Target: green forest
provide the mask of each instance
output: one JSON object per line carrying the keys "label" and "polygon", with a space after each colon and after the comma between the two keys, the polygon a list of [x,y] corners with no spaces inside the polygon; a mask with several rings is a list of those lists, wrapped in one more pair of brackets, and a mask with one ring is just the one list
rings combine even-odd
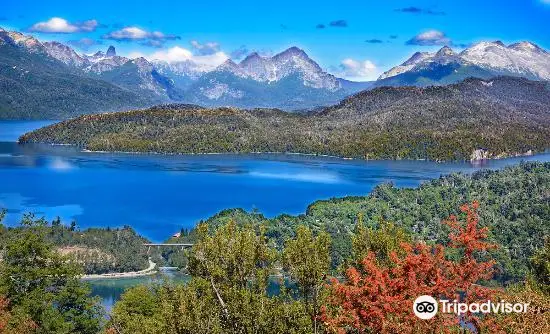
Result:
{"label": "green forest", "polygon": [[[78,246],[101,249],[116,259],[123,269],[144,265],[145,256],[138,246],[144,239],[128,228],[79,231],[75,224],[65,226],[57,219],[52,222],[26,214],[18,228],[1,227],[0,296],[0,333],[7,333],[294,333],[464,333],[463,322],[478,333],[543,333],[550,330],[550,163],[523,163],[497,171],[483,170],[473,174],[452,174],[427,182],[416,188],[397,188],[389,184],[378,186],[369,196],[338,198],[313,202],[302,216],[283,215],[269,220],[259,213],[235,209],[222,211],[168,242],[194,242],[192,249],[161,254],[193,277],[185,284],[166,282],[129,288],[114,306],[107,320],[97,298],[91,297],[89,287],[78,278],[91,267],[72,253],[61,253],[62,246]],[[491,315],[467,314],[461,320],[452,314],[441,313],[429,321],[421,321],[411,313],[413,299],[422,294],[432,294],[449,299],[465,295],[472,301],[491,299],[531,304],[528,313]],[[279,292],[269,293],[268,283],[278,280]]]}
{"label": "green forest", "polygon": [[[425,183],[417,188],[399,188],[389,184],[383,184],[377,187],[367,196],[337,198],[315,202],[310,205],[305,214],[296,216],[283,215],[270,219],[266,218],[260,213],[234,209],[225,210],[204,221],[213,229],[230,221],[265,226],[267,236],[280,249],[286,238],[293,237],[297,226],[305,225],[317,232],[326,231],[332,238],[331,262],[333,269],[345,264],[352,251],[352,238],[357,228],[357,222],[361,220],[367,228],[378,229],[390,223],[405,230],[413,239],[433,243],[447,242],[448,229],[440,222],[453,214],[458,215],[460,205],[476,200],[480,203],[480,224],[489,228],[489,239],[500,246],[491,251],[497,260],[498,273],[495,277],[502,283],[521,280],[528,271],[528,258],[543,245],[545,236],[550,235],[550,163],[522,163],[499,171],[483,170],[470,175],[457,173],[441,177]],[[178,239],[170,239],[179,242],[193,242],[195,231],[187,231]]]}
{"label": "green forest", "polygon": [[233,108],[208,109],[191,105],[164,105],[143,110],[82,116],[37,130],[21,136],[20,143],[33,142],[76,145],[89,150],[104,151],[176,153],[228,153],[275,152],[326,155],[364,159],[398,159],[467,160],[475,158],[474,151],[479,150],[486,159],[545,151],[550,141],[550,91],[547,84],[519,78],[501,77],[493,79],[490,86],[480,79],[468,79],[455,85],[420,88],[416,87],[382,87],[356,94],[333,106],[304,113],[288,113],[275,109],[258,109],[248,110]]}
{"label": "green forest", "polygon": [[[64,226],[59,218],[47,223],[43,218],[37,218],[32,215],[26,215],[23,219],[27,221],[40,221],[39,229],[44,231],[45,240],[55,246],[59,252],[74,258],[75,262],[82,266],[83,274],[100,274],[114,272],[140,271],[148,266],[146,250],[141,245],[148,240],[138,235],[132,228],[127,226],[110,229],[92,228],[84,230],[77,229],[75,221]],[[33,230],[37,227],[19,226],[10,228],[0,225],[0,245],[4,245],[8,241],[27,230]]]}

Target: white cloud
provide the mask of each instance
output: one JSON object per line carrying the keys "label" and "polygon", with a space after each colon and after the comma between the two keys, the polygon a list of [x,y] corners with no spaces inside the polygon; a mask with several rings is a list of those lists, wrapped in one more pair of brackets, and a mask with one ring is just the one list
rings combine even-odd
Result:
{"label": "white cloud", "polygon": [[429,30],[415,36],[406,42],[407,45],[433,46],[436,45],[446,45],[451,44],[451,40],[442,32],[437,30]]}
{"label": "white cloud", "polygon": [[215,53],[207,55],[196,55],[189,50],[179,46],[175,46],[170,48],[157,51],[148,55],[140,52],[134,52],[129,54],[130,59],[131,58],[143,57],[149,60],[156,60],[165,61],[169,63],[175,63],[189,61],[202,71],[209,71],[220,65],[229,58],[224,52],[219,51]]}
{"label": "white cloud", "polygon": [[358,81],[364,81],[375,80],[379,76],[380,72],[379,68],[371,61],[369,60],[360,61],[349,58],[345,58],[341,63],[339,67],[339,71],[337,71],[336,75],[344,78],[349,80]]}
{"label": "white cloud", "polygon": [[139,39],[144,39],[149,37],[149,33],[148,32],[137,27],[125,27],[125,28],[118,30],[112,32],[104,36],[107,38],[117,40],[126,40],[130,39],[134,40]]}
{"label": "white cloud", "polygon": [[83,50],[88,50],[91,46],[101,45],[102,43],[93,39],[87,38],[80,38],[82,39],[74,40],[69,40],[67,43],[73,46]]}
{"label": "white cloud", "polygon": [[104,35],[103,38],[108,39],[120,41],[144,41],[144,44],[148,46],[161,47],[164,41],[169,40],[173,40],[180,39],[180,37],[176,35],[169,34],[165,34],[159,31],[150,32],[135,26],[128,26],[130,27],[125,27],[119,30],[116,30]]}
{"label": "white cloud", "polygon": [[90,32],[95,30],[100,24],[95,20],[86,20],[88,21],[70,23],[70,22],[62,18],[58,17],[53,17],[47,21],[41,22],[36,23],[29,28],[29,31],[35,32],[48,33],[67,33],[86,32]]}
{"label": "white cloud", "polygon": [[152,59],[162,60],[168,62],[178,62],[182,61],[191,60],[193,56],[192,52],[184,48],[177,46],[168,49],[155,52],[148,57]]}
{"label": "white cloud", "polygon": [[217,53],[219,51],[220,47],[219,43],[213,42],[201,43],[193,39],[190,43],[192,46],[197,52],[198,53],[202,55],[209,55]]}

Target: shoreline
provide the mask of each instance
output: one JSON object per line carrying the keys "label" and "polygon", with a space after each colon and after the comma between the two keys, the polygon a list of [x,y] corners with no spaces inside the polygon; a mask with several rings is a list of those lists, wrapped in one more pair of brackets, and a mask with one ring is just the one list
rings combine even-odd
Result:
{"label": "shoreline", "polygon": [[404,158],[382,159],[375,159],[341,156],[326,154],[295,152],[280,152],[276,151],[262,152],[257,151],[251,152],[224,152],[184,153],[180,152],[130,151],[119,151],[91,150],[75,144],[65,143],[52,143],[30,142],[21,142],[17,139],[16,143],[20,145],[30,144],[34,144],[52,146],[67,146],[79,148],[81,153],[114,154],[137,155],[150,155],[157,156],[161,155],[170,156],[212,156],[221,155],[234,156],[257,155],[281,155],[328,158],[341,160],[360,161],[368,162],[369,161],[422,161],[440,163],[454,163],[452,162],[478,164],[484,161],[501,160],[511,158],[525,157],[534,156],[550,152],[550,147],[542,151],[535,151],[531,150],[521,153],[504,153],[488,156],[483,154],[481,158],[457,160],[431,160],[426,158],[412,159]]}
{"label": "shoreline", "polygon": [[152,262],[151,259],[148,259],[149,263],[149,267],[140,271],[128,272],[107,273],[103,274],[93,274],[83,275],[79,278],[82,280],[88,280],[109,279],[132,278],[147,276],[152,275],[158,273],[156,269],[156,263]]}

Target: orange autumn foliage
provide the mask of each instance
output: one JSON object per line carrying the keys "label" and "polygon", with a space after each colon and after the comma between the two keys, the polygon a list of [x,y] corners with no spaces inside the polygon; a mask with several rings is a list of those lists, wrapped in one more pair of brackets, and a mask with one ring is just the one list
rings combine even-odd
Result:
{"label": "orange autumn foliage", "polygon": [[[466,222],[460,222],[453,215],[445,222],[452,230],[449,236],[450,241],[446,246],[440,245],[431,246],[424,243],[401,243],[405,255],[399,256],[394,252],[390,256],[391,266],[382,266],[376,261],[375,254],[369,253],[362,262],[362,268],[349,268],[346,273],[346,278],[342,283],[334,278],[328,288],[330,292],[327,305],[323,310],[322,320],[329,332],[342,333],[352,332],[369,333],[450,333],[460,329],[459,322],[465,323],[480,330],[488,328],[496,328],[490,317],[479,318],[472,314],[466,314],[460,318],[454,314],[440,312],[431,320],[421,320],[415,316],[412,309],[414,300],[420,295],[430,295],[437,299],[460,300],[468,303],[490,299],[496,291],[477,285],[479,281],[492,278],[494,261],[479,261],[477,256],[496,246],[485,241],[487,237],[487,228],[479,228],[477,215],[478,203],[474,202],[470,205],[463,205],[460,210],[466,214]],[[457,261],[452,261],[446,257],[448,251],[459,252],[462,257]]]}
{"label": "orange autumn foliage", "polygon": [[0,334],[29,334],[34,332],[37,328],[36,324],[29,319],[25,319],[21,321],[17,321],[15,325],[9,323],[12,317],[8,309],[9,307],[9,300],[6,299],[0,296]]}

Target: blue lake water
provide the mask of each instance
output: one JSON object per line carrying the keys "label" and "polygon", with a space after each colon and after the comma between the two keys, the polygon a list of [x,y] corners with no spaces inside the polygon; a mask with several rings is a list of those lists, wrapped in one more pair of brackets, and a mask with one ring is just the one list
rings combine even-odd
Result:
{"label": "blue lake water", "polygon": [[0,122],[0,208],[9,209],[5,224],[16,225],[23,213],[32,212],[51,220],[59,215],[66,224],[75,219],[80,228],[129,225],[153,241],[162,241],[183,227],[190,227],[223,209],[239,207],[249,210],[257,209],[270,218],[283,213],[302,214],[309,204],[316,200],[351,195],[367,195],[377,184],[391,182],[400,187],[414,187],[427,180],[455,171],[470,172],[483,168],[499,168],[525,160],[550,161],[550,154],[490,161],[475,165],[468,163],[440,163],[421,161],[363,161],[293,155],[174,155],[89,153],[67,146],[21,145],[16,143],[18,136],[27,131],[47,124],[47,122]]}
{"label": "blue lake water", "polygon": [[[488,161],[481,164],[459,163],[440,163],[420,161],[362,161],[292,155],[164,155],[87,153],[68,146],[18,145],[15,140],[23,133],[50,123],[48,122],[0,122],[0,208],[8,208],[6,223],[16,225],[24,212],[31,212],[50,219],[60,216],[66,224],[75,219],[80,228],[129,225],[153,241],[162,241],[183,227],[189,227],[223,209],[238,207],[248,210],[257,209],[268,216],[275,216],[282,213],[297,214],[303,213],[308,205],[316,200],[349,195],[366,195],[377,185],[384,182],[392,182],[398,186],[413,187],[429,179],[453,172],[471,172],[484,168],[499,168],[526,160],[550,161],[550,153],[530,157]],[[91,281],[92,294],[102,297],[104,307],[109,310],[125,289],[131,286],[158,281],[167,276],[161,276]],[[186,282],[190,277],[171,272],[169,280]]]}
{"label": "blue lake water", "polygon": [[175,283],[185,283],[189,281],[191,277],[175,271],[169,271],[165,272],[161,272],[153,276],[149,276],[130,278],[104,279],[97,279],[86,281],[90,286],[92,295],[100,297],[102,300],[102,304],[106,311],[110,312],[116,301],[118,301],[126,289],[137,285],[150,284],[159,284],[163,282],[168,281]]}

